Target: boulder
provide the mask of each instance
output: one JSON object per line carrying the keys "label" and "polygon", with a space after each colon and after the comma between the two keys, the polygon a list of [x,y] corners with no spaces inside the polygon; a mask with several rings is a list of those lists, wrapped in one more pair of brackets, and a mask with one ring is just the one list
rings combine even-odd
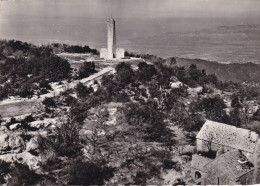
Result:
{"label": "boulder", "polygon": [[8,154],[10,153],[6,154],[0,155],[0,159],[6,162],[13,162],[17,159],[15,159],[15,154]]}
{"label": "boulder", "polygon": [[16,123],[9,126],[9,128],[10,130],[14,130],[18,129],[21,125],[21,123]]}
{"label": "boulder", "polygon": [[7,126],[2,125],[4,126],[0,126],[0,130],[1,132],[5,132],[9,130],[5,127]]}
{"label": "boulder", "polygon": [[30,169],[35,170],[37,170],[39,167],[39,161],[40,161],[39,157],[37,157],[28,152],[25,151],[25,152],[17,154],[16,156],[15,154],[15,159],[21,163],[23,164],[27,164],[28,165]]}
{"label": "boulder", "polygon": [[38,150],[39,146],[37,142],[37,137],[36,136],[30,139],[30,140],[26,145],[26,151],[29,152]]}
{"label": "boulder", "polygon": [[9,146],[12,152],[17,153],[18,153],[22,152],[25,148],[25,146],[23,138],[20,136],[9,136]]}
{"label": "boulder", "polygon": [[9,145],[9,140],[8,142],[9,136],[8,134],[0,134],[0,151],[4,151],[8,149]]}
{"label": "boulder", "polygon": [[29,123],[29,126],[35,128],[39,129],[42,128],[46,128],[52,125],[53,124],[57,123],[56,122],[55,118],[46,118],[48,119],[41,120],[37,120]]}

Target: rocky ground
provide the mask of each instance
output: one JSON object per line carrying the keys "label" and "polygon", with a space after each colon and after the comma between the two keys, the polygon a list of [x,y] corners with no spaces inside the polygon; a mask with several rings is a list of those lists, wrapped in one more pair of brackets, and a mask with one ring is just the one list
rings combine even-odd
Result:
{"label": "rocky ground", "polygon": [[[45,98],[59,96],[62,92],[75,87],[80,82],[88,86],[93,85],[94,91],[95,89],[94,80],[99,81],[103,75],[116,72],[114,67],[121,61],[110,61],[108,62],[100,61],[95,62],[98,72],[86,78],[79,80],[67,81],[63,81],[59,83],[51,83],[52,90],[48,93],[30,98],[10,97],[0,102],[0,114],[4,120],[0,127],[0,159],[8,162],[12,162],[16,161],[28,165],[30,169],[35,170],[39,169],[39,164],[44,158],[40,155],[38,150],[37,139],[39,135],[44,136],[57,125],[59,124],[60,117],[50,115],[46,114],[42,102]],[[63,53],[58,55],[68,60],[74,70],[78,70],[79,66],[84,62],[93,60],[95,58],[91,55],[85,54],[73,54]],[[112,125],[115,119],[114,116],[116,107],[110,105],[109,110],[111,117],[108,124]],[[135,65],[137,65],[140,61],[140,59],[126,59]],[[56,112],[62,112],[68,108],[64,107],[62,108],[57,108]],[[28,129],[25,130],[21,127],[26,123]],[[82,133],[88,133],[87,127]]]}
{"label": "rocky ground", "polygon": [[[114,74],[116,65],[121,61],[116,60],[110,61],[105,61],[99,60],[95,62],[97,72],[86,78],[78,80],[64,81],[51,83],[51,89],[48,93],[30,98],[10,97],[0,102],[0,114],[3,120],[0,127],[0,159],[8,162],[12,162],[16,161],[28,165],[30,169],[41,172],[40,167],[41,162],[46,158],[40,153],[38,143],[37,143],[39,136],[45,136],[50,133],[65,120],[64,113],[68,113],[69,107],[64,105],[49,109],[54,112],[48,113],[42,101],[47,98],[52,98],[58,100],[64,99],[63,93],[70,89],[72,89],[79,83],[92,87],[96,91],[99,85],[95,83],[100,81],[101,77],[108,74]],[[181,180],[185,180],[187,184],[194,184],[190,177],[190,169],[191,154],[195,153],[195,143],[186,137],[191,135],[180,126],[174,125],[172,121],[168,121],[169,128],[173,130],[175,134],[175,139],[177,143],[172,150],[171,157],[172,161],[176,163],[175,168],[164,171],[162,175],[162,180],[158,184],[162,183],[167,184],[173,184]],[[206,94],[200,94],[203,90],[202,86],[187,87],[188,96],[182,98],[183,103],[188,107],[193,102],[200,98],[212,96],[220,96],[225,102],[227,114],[231,108],[231,99],[232,93],[214,88],[210,87],[210,93]],[[90,109],[89,114],[94,116],[97,112],[106,110],[108,114],[108,118],[106,125],[112,129],[117,127],[117,130],[126,130],[123,124],[116,126],[117,121],[122,119],[119,113],[122,103],[110,102],[110,103],[98,106]],[[63,53],[58,56],[68,59],[74,71],[78,70],[83,62],[93,60],[95,56],[87,54],[71,54]],[[90,121],[85,123],[79,134],[85,136],[93,135],[93,127],[92,122],[96,122],[96,118],[89,117]],[[133,69],[137,69],[137,64],[144,60],[135,58],[133,59],[125,59],[124,61],[131,64]],[[256,102],[251,100],[246,103],[253,114],[258,108]],[[183,83],[179,81],[171,82],[171,89],[179,88]],[[118,161],[114,156],[113,163],[115,168]],[[128,147],[123,147],[122,152],[128,153]],[[121,176],[128,173],[122,169]],[[69,95],[75,97],[77,96],[74,92]],[[153,144],[152,147],[157,148],[156,144]],[[191,134],[195,137],[196,133]],[[128,179],[126,175],[126,180]]]}

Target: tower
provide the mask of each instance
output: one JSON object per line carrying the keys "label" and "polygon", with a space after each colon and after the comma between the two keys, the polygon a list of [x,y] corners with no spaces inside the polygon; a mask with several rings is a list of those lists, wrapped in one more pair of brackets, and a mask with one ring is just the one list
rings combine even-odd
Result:
{"label": "tower", "polygon": [[107,53],[108,51],[107,57],[108,59],[112,59],[116,57],[116,39],[115,24],[115,20],[113,18],[109,18],[107,22]]}
{"label": "tower", "polygon": [[100,58],[103,58],[107,60],[111,60],[115,59],[115,60],[124,58],[125,56],[124,57],[125,50],[122,48],[116,48],[116,37],[115,24],[115,20],[113,18],[109,18],[107,21],[107,48],[101,48],[100,53]]}

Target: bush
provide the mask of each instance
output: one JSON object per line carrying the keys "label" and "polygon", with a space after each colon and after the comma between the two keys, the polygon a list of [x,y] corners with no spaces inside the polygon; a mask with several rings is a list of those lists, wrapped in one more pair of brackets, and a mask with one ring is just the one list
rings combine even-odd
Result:
{"label": "bush", "polygon": [[76,92],[78,97],[82,98],[85,97],[94,92],[94,89],[91,87],[87,87],[82,84],[83,83],[78,83],[76,87],[75,86]]}
{"label": "bush", "polygon": [[47,137],[39,137],[38,143],[39,143],[40,148],[41,152],[51,151],[55,153],[58,157],[59,156],[65,157],[63,156],[71,157],[75,157],[80,154],[81,154],[81,150],[82,146],[80,145],[79,132],[79,125],[73,123],[69,121],[67,121],[60,125],[62,126],[60,126],[55,128],[55,130],[52,135],[51,135]]}
{"label": "bush", "polygon": [[69,167],[67,168],[68,182],[69,185],[103,185],[105,184],[105,180],[107,180],[112,177],[113,177],[113,169],[109,167],[105,166],[101,166],[96,163],[85,161],[81,158],[77,158],[77,159],[71,161]]}
{"label": "bush", "polygon": [[10,172],[11,168],[11,163],[6,162],[2,160],[0,160],[0,184],[5,184],[6,182],[5,178],[8,173]]}
{"label": "bush", "polygon": [[116,79],[122,87],[123,87],[133,82],[134,78],[134,72],[131,66],[132,65],[130,65],[126,63],[122,62],[123,63],[119,63],[116,67]]}
{"label": "bush", "polygon": [[53,43],[51,46],[55,51],[60,52],[77,53],[91,53],[96,54],[100,53],[95,49],[92,49],[88,46],[70,45],[65,44]]}
{"label": "bush", "polygon": [[14,167],[10,172],[10,179],[8,181],[8,185],[32,185],[37,184],[40,180],[41,182],[41,177],[37,174],[35,172],[31,171],[27,165],[20,164],[18,163],[14,163]]}
{"label": "bush", "polygon": [[7,98],[8,94],[8,90],[4,87],[0,86],[0,101],[4,99],[5,98]]}
{"label": "bush", "polygon": [[40,88],[45,88],[43,89],[51,90],[52,89],[50,85],[49,86],[49,81],[47,81],[44,79],[42,80],[41,80],[39,84]]}
{"label": "bush", "polygon": [[223,99],[218,96],[214,96],[216,97],[209,97],[203,98],[197,101],[198,102],[193,102],[190,104],[190,108],[192,112],[202,112],[207,116],[205,117],[211,120],[221,122],[228,123],[229,121],[228,115],[227,115],[225,110],[226,106],[223,100]]}
{"label": "bush", "polygon": [[138,75],[138,79],[143,82],[149,81],[152,77],[153,76],[157,74],[157,71],[155,67],[153,66],[155,65],[148,65],[148,64],[144,62],[140,62],[138,65],[139,72]]}
{"label": "bush", "polygon": [[97,72],[95,68],[95,63],[93,62],[84,62],[79,69],[78,74],[78,78],[80,78],[80,79],[88,77],[93,74]]}
{"label": "bush", "polygon": [[25,43],[18,41],[0,41],[0,48],[4,50],[8,50],[7,54],[8,53],[21,52],[23,55],[14,55],[14,57],[6,57],[3,63],[0,63],[0,81],[4,82],[8,80],[11,82],[6,83],[4,89],[0,86],[0,99],[4,98],[11,95],[19,95],[25,98],[29,98],[33,95],[35,90],[44,89],[48,90],[51,89],[49,82],[54,82],[62,80],[71,76],[70,71],[71,73],[70,65],[67,60],[61,58],[53,54],[52,49],[48,46],[44,46],[38,47]]}
{"label": "bush", "polygon": [[34,94],[34,92],[32,86],[28,84],[25,84],[17,90],[17,95],[18,95],[23,98],[31,98]]}
{"label": "bush", "polygon": [[42,101],[42,104],[46,105],[44,106],[48,108],[52,107],[52,108],[56,107],[56,104],[53,98],[47,97]]}

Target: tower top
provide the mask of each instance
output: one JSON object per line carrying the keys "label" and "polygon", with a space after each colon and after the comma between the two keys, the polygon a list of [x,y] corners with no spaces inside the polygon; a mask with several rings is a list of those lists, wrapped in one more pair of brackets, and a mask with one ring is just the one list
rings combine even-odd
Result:
{"label": "tower top", "polygon": [[108,22],[115,22],[114,18],[110,17],[109,17],[107,21]]}

